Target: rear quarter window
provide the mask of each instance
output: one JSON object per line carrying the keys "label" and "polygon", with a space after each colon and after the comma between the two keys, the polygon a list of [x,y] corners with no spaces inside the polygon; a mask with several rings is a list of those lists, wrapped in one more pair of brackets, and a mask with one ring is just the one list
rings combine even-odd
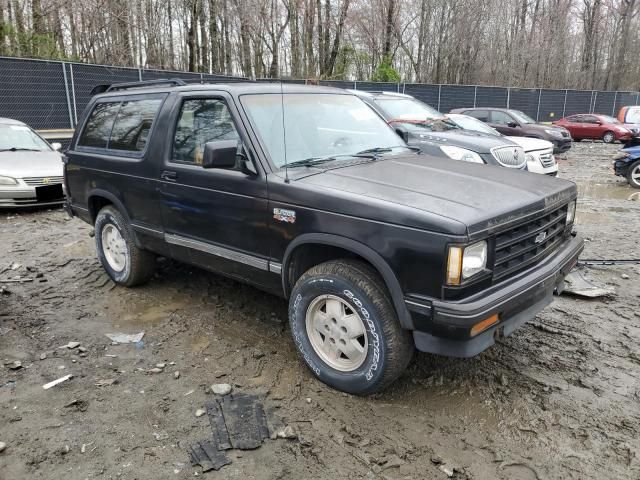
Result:
{"label": "rear quarter window", "polygon": [[133,99],[127,99],[111,102],[101,102],[96,104],[87,121],[78,142],[78,147],[86,147],[106,149],[113,152],[134,153],[139,153],[144,151],[154,121],[165,96],[163,95],[155,98]]}

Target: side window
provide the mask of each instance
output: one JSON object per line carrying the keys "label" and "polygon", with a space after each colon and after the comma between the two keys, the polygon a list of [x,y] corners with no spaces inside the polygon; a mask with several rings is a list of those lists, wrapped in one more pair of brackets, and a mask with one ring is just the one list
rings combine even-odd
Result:
{"label": "side window", "polygon": [[491,114],[491,123],[502,125],[506,125],[511,122],[514,122],[513,118],[508,114],[502,111],[492,111]]}
{"label": "side window", "polygon": [[105,102],[96,104],[86,124],[78,143],[79,146],[103,148],[107,147],[113,124],[121,102]]}
{"label": "side window", "polygon": [[484,110],[470,110],[463,113],[484,122],[488,122],[489,120],[489,112]]}
{"label": "side window", "polygon": [[218,140],[233,140],[239,137],[230,112],[223,99],[190,99],[183,102],[177,124],[173,147],[173,161],[201,164],[202,162],[205,143]]}
{"label": "side window", "polygon": [[589,115],[585,115],[584,117],[583,115],[582,123],[596,124],[598,121],[597,117]]}
{"label": "side window", "polygon": [[154,119],[160,106],[162,99],[159,98],[155,99],[149,99],[129,101],[123,101],[115,120],[108,147],[110,149],[134,152],[140,152],[144,150],[151,127]]}
{"label": "side window", "polygon": [[570,116],[565,119],[568,121],[574,123],[581,123],[581,116],[579,115],[573,115],[575,116]]}

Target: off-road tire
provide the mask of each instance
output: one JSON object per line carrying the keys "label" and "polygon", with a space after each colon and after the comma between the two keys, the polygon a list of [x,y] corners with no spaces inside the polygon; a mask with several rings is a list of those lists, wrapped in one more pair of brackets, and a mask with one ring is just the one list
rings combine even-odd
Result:
{"label": "off-road tire", "polygon": [[615,134],[615,133],[611,131],[607,131],[603,134],[602,139],[604,143],[614,143],[616,139]]}
{"label": "off-road tire", "polygon": [[[395,380],[404,372],[412,357],[414,350],[414,344],[410,332],[401,328],[389,295],[381,277],[373,268],[362,262],[349,259],[327,262],[313,267],[302,275],[295,284],[289,302],[289,319],[294,342],[301,357],[318,379],[336,389],[353,394],[366,395],[381,391]],[[351,309],[359,314],[364,323],[368,344],[366,357],[363,364],[356,369],[348,372],[336,370],[330,366],[316,353],[307,333],[306,324],[307,311],[314,300],[323,295],[333,295],[345,301]]]}
{"label": "off-road tire", "polygon": [[[109,205],[104,207],[98,212],[95,222],[95,238],[97,254],[100,261],[103,267],[111,279],[117,284],[130,287],[142,284],[150,280],[154,273],[156,257],[153,253],[139,248],[135,243],[133,234],[129,225],[124,217],[114,206]],[[122,271],[117,271],[112,268],[106,258],[102,242],[102,231],[108,225],[113,225],[118,231],[126,243],[126,265]]]}
{"label": "off-road tire", "polygon": [[640,189],[640,178],[633,179],[634,169],[636,175],[640,174],[640,159],[630,165],[627,171],[627,179],[630,186]]}

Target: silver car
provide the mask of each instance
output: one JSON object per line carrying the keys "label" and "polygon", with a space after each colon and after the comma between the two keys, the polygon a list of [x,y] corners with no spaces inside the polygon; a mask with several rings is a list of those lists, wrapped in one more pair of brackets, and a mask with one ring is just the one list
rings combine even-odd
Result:
{"label": "silver car", "polygon": [[38,205],[53,205],[64,202],[63,177],[63,165],[61,155],[58,151],[62,145],[55,143],[51,145],[25,124],[19,121],[4,118],[0,118],[0,207],[16,207]]}

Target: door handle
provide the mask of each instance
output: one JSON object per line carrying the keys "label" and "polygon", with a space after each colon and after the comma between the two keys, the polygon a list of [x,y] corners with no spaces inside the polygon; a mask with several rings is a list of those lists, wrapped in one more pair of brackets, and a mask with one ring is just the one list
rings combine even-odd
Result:
{"label": "door handle", "polygon": [[161,180],[170,181],[176,181],[177,179],[177,172],[173,171],[163,171],[160,176]]}

